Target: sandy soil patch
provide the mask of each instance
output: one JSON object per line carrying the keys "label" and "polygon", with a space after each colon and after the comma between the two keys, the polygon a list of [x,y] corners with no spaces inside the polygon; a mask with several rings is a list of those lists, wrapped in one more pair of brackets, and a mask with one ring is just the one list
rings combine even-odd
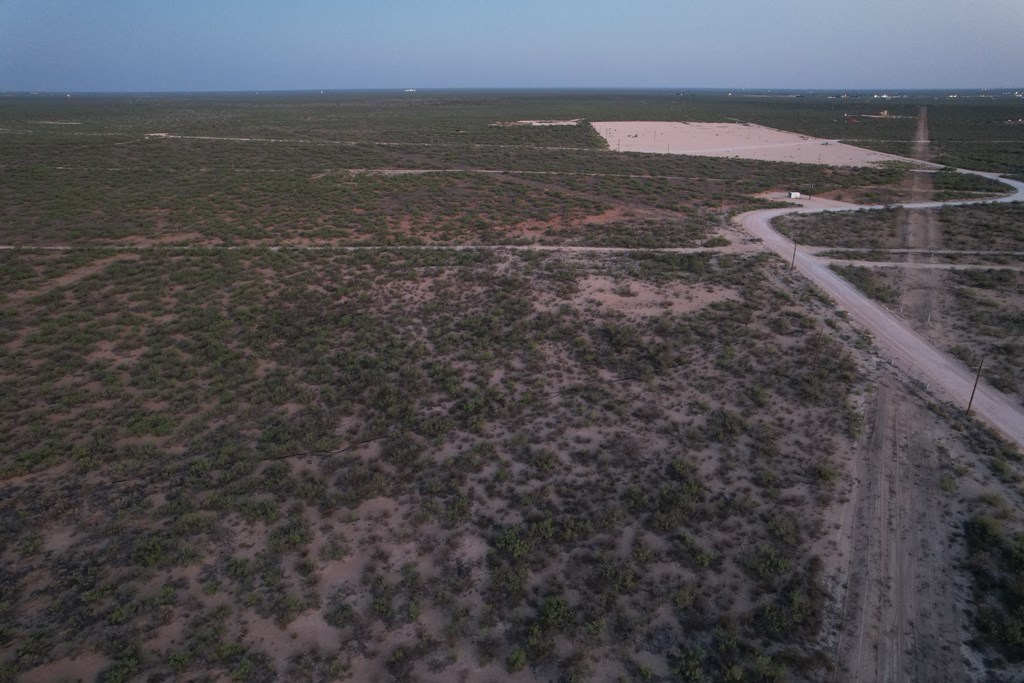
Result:
{"label": "sandy soil patch", "polygon": [[72,285],[85,278],[99,273],[103,271],[114,262],[124,260],[138,260],[139,255],[131,253],[122,253],[96,260],[85,266],[68,272],[50,280],[44,285],[35,289],[21,290],[16,290],[7,294],[11,300],[21,300],[44,295],[58,288]]}
{"label": "sandy soil patch", "polygon": [[644,317],[672,313],[677,314],[694,312],[716,302],[740,299],[734,290],[709,286],[675,285],[656,287],[640,281],[622,281],[600,276],[591,276],[581,280],[579,290],[574,300],[578,302],[597,301],[608,308],[622,312],[631,317]]}
{"label": "sandy soil patch", "polygon": [[495,127],[539,126],[578,126],[582,119],[573,119],[571,120],[521,120],[509,122],[497,122],[491,125]]}
{"label": "sandy soil patch", "polygon": [[861,207],[856,204],[814,195],[814,197],[803,195],[799,198],[789,198],[787,192],[777,191],[770,191],[755,195],[756,197],[772,201],[788,202],[794,204],[813,209],[857,209]]}
{"label": "sandy soil patch", "polygon": [[28,683],[37,682],[65,681],[70,682],[98,680],[100,673],[109,666],[110,660],[98,653],[87,652],[73,657],[69,657],[45,664],[23,673],[18,680]]}
{"label": "sandy soil patch", "polygon": [[834,140],[826,140],[751,124],[725,123],[698,123],[639,121],[593,122],[593,126],[615,151],[680,154],[817,164],[833,166],[867,166],[888,161],[912,161],[906,158],[847,145]]}

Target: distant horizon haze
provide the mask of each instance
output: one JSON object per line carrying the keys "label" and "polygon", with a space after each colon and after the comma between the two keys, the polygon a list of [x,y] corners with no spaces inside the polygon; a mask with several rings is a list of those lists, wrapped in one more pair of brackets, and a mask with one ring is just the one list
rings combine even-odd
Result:
{"label": "distant horizon haze", "polygon": [[0,96],[79,97],[124,96],[144,97],[175,96],[213,96],[217,95],[234,96],[286,95],[405,94],[471,94],[475,93],[516,94],[610,94],[649,93],[663,95],[715,94],[754,97],[772,96],[789,97],[849,95],[854,98],[889,97],[895,99],[905,96],[938,95],[962,95],[966,97],[987,95],[992,97],[1014,95],[1024,98],[1024,85],[999,87],[901,88],[876,87],[872,88],[752,88],[661,86],[632,87],[628,86],[591,86],[551,87],[543,86],[431,87],[313,88],[304,89],[180,90],[0,90]]}
{"label": "distant horizon haze", "polygon": [[1005,89],[1024,84],[1024,0],[900,0],[864,0],[835,4],[796,0],[783,6],[748,0],[709,3],[692,0],[651,0],[629,3],[618,0],[568,0],[554,4],[530,0],[504,4],[453,0],[372,2],[368,0],[300,0],[290,3],[271,0],[180,0],[170,3],[147,0],[96,0],[87,4],[62,0],[0,0],[0,92],[128,93],[476,89],[588,89],[939,90]]}

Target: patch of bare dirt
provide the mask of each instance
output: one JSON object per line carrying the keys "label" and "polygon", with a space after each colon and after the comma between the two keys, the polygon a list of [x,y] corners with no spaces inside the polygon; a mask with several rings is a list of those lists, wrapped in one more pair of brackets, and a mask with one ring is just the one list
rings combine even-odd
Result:
{"label": "patch of bare dirt", "polygon": [[962,630],[966,625],[960,609],[964,596],[955,572],[965,553],[961,543],[950,541],[964,520],[954,495],[942,487],[955,453],[967,457],[950,429],[904,388],[894,376],[885,375],[869,401],[861,446],[853,465],[856,481],[852,512],[835,551],[848,562],[833,680],[855,683],[893,681],[962,681],[966,677],[961,658]]}
{"label": "patch of bare dirt", "polygon": [[515,225],[513,235],[521,237],[537,237],[545,235],[551,231],[565,228],[595,225],[605,225],[636,214],[635,212],[623,207],[614,207],[602,213],[593,215],[580,219],[573,219],[567,220],[557,217],[547,220],[538,220],[534,219],[521,222]]}
{"label": "patch of bare dirt", "polygon": [[141,257],[137,254],[124,252],[94,261],[88,265],[68,272],[50,280],[44,285],[35,289],[13,291],[7,295],[11,300],[22,300],[44,295],[56,289],[74,284],[81,280],[104,271],[110,265],[115,262],[127,260],[137,260]]}
{"label": "patch of bare dirt", "polygon": [[896,160],[906,161],[905,158],[852,146],[833,140],[826,140],[752,124],[734,123],[634,121],[614,121],[610,122],[593,122],[593,126],[613,150],[622,151],[740,158],[838,166],[864,166]]}
{"label": "patch of bare dirt", "polygon": [[[930,269],[905,269],[903,282],[904,288],[903,303],[906,317],[912,321],[919,330],[926,331],[939,323],[934,318],[939,312],[938,302],[941,274]],[[942,247],[938,215],[932,211],[905,211],[898,231],[901,249],[938,249]],[[931,200],[933,188],[933,176],[928,173],[908,173],[904,181],[904,188],[913,203]],[[930,156],[927,109],[922,107],[919,114],[913,153],[916,158],[927,160]],[[932,260],[930,256],[910,251],[909,259],[911,263]]]}
{"label": "patch of bare dirt", "polygon": [[589,301],[597,302],[603,307],[621,312],[630,317],[647,317],[670,313],[677,314],[694,312],[716,302],[740,300],[738,293],[731,289],[712,286],[671,285],[657,286],[647,282],[619,280],[601,276],[590,276],[580,281],[579,288],[573,300],[578,306]]}
{"label": "patch of bare dirt", "polygon": [[72,657],[68,657],[39,666],[24,673],[17,679],[23,683],[51,683],[55,681],[70,683],[94,681],[99,679],[100,674],[111,664],[110,660],[104,656],[96,653],[86,652]]}

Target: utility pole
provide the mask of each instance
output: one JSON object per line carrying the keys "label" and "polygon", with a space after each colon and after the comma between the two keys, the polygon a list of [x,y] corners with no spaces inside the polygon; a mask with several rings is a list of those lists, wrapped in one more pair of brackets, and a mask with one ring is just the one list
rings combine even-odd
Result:
{"label": "utility pole", "polygon": [[976,390],[980,377],[981,372],[984,362],[984,358],[983,356],[979,364],[974,385],[965,414],[965,415],[969,416]]}
{"label": "utility pole", "polygon": [[823,324],[819,327],[819,332],[817,336],[815,348],[815,353],[812,365],[812,373],[816,371],[818,359],[821,347],[821,343],[823,332]]}
{"label": "utility pole", "polygon": [[794,270],[795,266],[795,262],[797,251],[797,245],[794,241],[793,250],[793,254],[791,264],[790,271]]}

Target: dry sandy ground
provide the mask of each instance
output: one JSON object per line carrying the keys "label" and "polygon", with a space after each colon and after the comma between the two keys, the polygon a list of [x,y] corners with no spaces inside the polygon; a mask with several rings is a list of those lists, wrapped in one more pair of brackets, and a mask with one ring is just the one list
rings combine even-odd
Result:
{"label": "dry sandy ground", "polygon": [[[934,317],[939,308],[938,301],[941,291],[941,274],[932,269],[912,268],[904,270],[905,286],[908,294],[904,299],[907,308],[906,315],[918,330],[927,334],[930,327],[938,325]],[[926,211],[908,212],[900,227],[901,247],[926,250],[942,248],[937,213]],[[909,191],[910,200],[914,202],[925,201],[930,197],[933,186],[932,174],[922,173],[907,174],[904,184]],[[920,159],[930,159],[930,142],[926,107],[922,107],[919,115],[913,154]],[[910,251],[908,258],[910,264],[933,261],[932,257]]]}
{"label": "dry sandy ground", "polygon": [[906,681],[966,681],[980,674],[964,666],[976,657],[964,644],[970,636],[963,630],[968,624],[961,616],[970,602],[969,579],[958,568],[965,560],[965,547],[954,537],[966,518],[963,499],[941,483],[959,465],[967,474],[956,485],[968,490],[989,477],[975,455],[943,420],[927,408],[925,399],[906,390],[906,379],[890,368],[881,369],[876,389],[865,403],[865,428],[859,452],[852,465],[856,486],[837,539],[833,559],[846,559],[848,566],[839,569],[839,583],[847,588],[839,606],[834,683],[874,683]]}
{"label": "dry sandy ground", "polygon": [[817,164],[835,166],[865,166],[890,161],[910,161],[905,158],[843,144],[833,140],[825,140],[757,125],[741,123],[697,123],[638,121],[594,122],[593,126],[613,150],[639,152],[681,154]]}
{"label": "dry sandy ground", "polygon": [[578,126],[582,119],[572,119],[570,120],[520,120],[512,122],[496,122],[493,126],[503,127],[518,126]]}
{"label": "dry sandy ground", "polygon": [[[825,210],[830,209],[856,211],[864,206],[853,203],[819,196],[810,197],[805,195],[798,199],[789,199],[787,192],[775,191],[770,191],[757,194],[758,198],[774,201],[786,202],[804,207],[804,208]],[[805,247],[806,250],[813,253],[814,247]],[[821,247],[820,250],[832,249],[832,247]]]}

